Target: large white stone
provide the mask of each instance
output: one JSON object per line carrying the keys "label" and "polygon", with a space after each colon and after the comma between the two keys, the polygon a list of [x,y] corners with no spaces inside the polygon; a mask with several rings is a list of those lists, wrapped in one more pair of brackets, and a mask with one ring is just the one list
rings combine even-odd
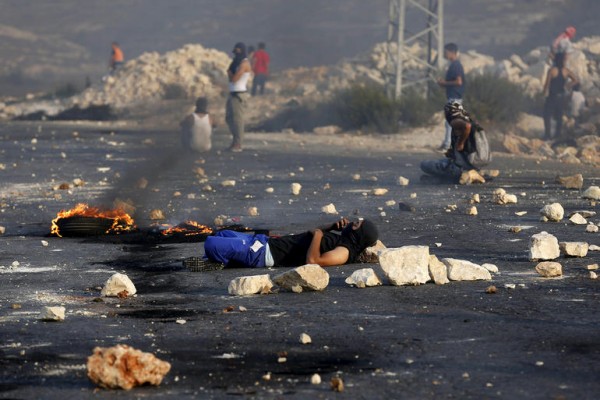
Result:
{"label": "large white stone", "polygon": [[101,296],[113,297],[118,296],[118,294],[126,290],[128,296],[134,295],[137,291],[134,284],[127,275],[119,273],[115,273],[107,280],[101,292]]}
{"label": "large white stone", "polygon": [[379,239],[374,245],[366,248],[358,257],[358,261],[362,263],[377,263],[379,260],[379,255],[378,257],[379,252],[387,248]]}
{"label": "large white stone", "polygon": [[429,271],[429,246],[405,246],[400,248],[389,248],[379,253],[379,262],[386,276],[393,285],[417,285],[426,283],[430,280]]}
{"label": "large white stone", "polygon": [[491,280],[491,273],[486,269],[476,264],[469,261],[450,258],[444,258],[442,261],[447,267],[449,279],[454,281],[477,280]]}
{"label": "large white stone", "polygon": [[583,225],[587,224],[587,220],[581,215],[577,213],[576,213],[570,217],[569,220],[572,224],[577,225]]}
{"label": "large white stone", "polygon": [[556,237],[544,231],[540,233],[531,236],[529,246],[529,260],[552,260],[558,258],[560,255],[560,251],[558,241]]}
{"label": "large white stone", "polygon": [[382,284],[380,279],[372,268],[365,268],[354,271],[350,277],[346,278],[345,283],[360,288],[370,287],[374,286],[378,286]]}
{"label": "large white stone", "polygon": [[268,274],[264,274],[262,275],[244,276],[236,278],[230,281],[228,288],[228,293],[231,295],[243,296],[256,294],[269,291],[274,286]]}
{"label": "large white stone", "polygon": [[540,208],[540,214],[545,217],[550,221],[558,222],[563,219],[564,215],[564,209],[561,204],[558,203],[546,204],[541,210]]}
{"label": "large white stone", "polygon": [[589,247],[588,243],[584,242],[559,242],[560,249],[566,256],[575,257],[586,257]]}
{"label": "large white stone", "polygon": [[430,255],[428,269],[429,267],[429,274],[431,278],[436,284],[441,285],[445,284],[449,282],[448,278],[447,269],[446,265],[440,261],[435,255]]}
{"label": "large white stone", "polygon": [[540,262],[535,268],[538,273],[542,276],[547,277],[554,277],[562,275],[562,265],[557,262],[546,261],[544,262]]}
{"label": "large white stone", "polygon": [[585,190],[582,195],[583,198],[595,200],[600,200],[600,187],[596,186],[591,186]]}
{"label": "large white stone", "polygon": [[65,317],[65,307],[59,306],[45,306],[41,311],[39,317],[41,320],[48,321],[64,321]]}
{"label": "large white stone", "polygon": [[284,289],[299,293],[306,291],[322,291],[328,286],[329,280],[329,275],[326,270],[316,264],[308,264],[293,269],[276,276],[273,279],[274,283]]}
{"label": "large white stone", "polygon": [[489,271],[489,272],[494,273],[498,273],[499,271],[497,266],[493,264],[489,263],[485,263],[481,265],[481,266]]}

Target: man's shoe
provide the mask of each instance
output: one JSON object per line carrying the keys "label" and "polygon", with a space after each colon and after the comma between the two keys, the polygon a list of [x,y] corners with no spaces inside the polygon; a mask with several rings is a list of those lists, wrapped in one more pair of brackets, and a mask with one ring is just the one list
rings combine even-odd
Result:
{"label": "man's shoe", "polygon": [[209,259],[200,257],[189,257],[183,260],[183,266],[187,268],[193,272],[202,272],[215,271],[224,269],[225,265],[221,263],[213,261]]}
{"label": "man's shoe", "polygon": [[227,150],[231,152],[238,153],[242,152],[243,150],[241,146],[242,145],[231,145]]}

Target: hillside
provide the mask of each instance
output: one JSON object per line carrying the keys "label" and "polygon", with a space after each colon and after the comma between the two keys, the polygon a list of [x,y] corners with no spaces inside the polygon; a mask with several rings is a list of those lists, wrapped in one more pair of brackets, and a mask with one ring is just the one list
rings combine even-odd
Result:
{"label": "hillside", "polygon": [[[163,52],[179,48],[188,43],[194,43],[228,52],[233,43],[241,39],[253,44],[264,39],[273,55],[273,69],[332,64],[343,58],[368,50],[375,43],[385,40],[388,0],[302,0],[256,0],[250,1],[218,0],[120,0],[83,2],[76,0],[58,0],[50,2],[42,0],[1,0],[0,22],[0,92],[21,95],[28,90],[49,90],[69,81],[81,86],[88,75],[95,82],[106,70],[110,41],[120,41],[128,59],[149,51]],[[600,2],[593,0],[531,0],[526,2],[513,0],[446,0],[445,32],[447,41],[456,41],[463,48],[473,49],[497,57],[502,57],[547,43],[568,24],[577,25],[579,36],[600,35],[600,29],[592,16],[600,15]],[[423,27],[426,21],[411,9],[408,30],[413,32]]]}

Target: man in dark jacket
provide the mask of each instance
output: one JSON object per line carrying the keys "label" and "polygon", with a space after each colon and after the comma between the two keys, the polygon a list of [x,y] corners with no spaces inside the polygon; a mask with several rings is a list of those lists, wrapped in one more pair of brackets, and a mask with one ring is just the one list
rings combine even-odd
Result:
{"label": "man in dark jacket", "polygon": [[208,237],[204,245],[205,251],[205,258],[198,258],[194,257],[184,260],[184,265],[194,271],[203,271],[220,269],[225,266],[236,267],[270,267],[274,266],[293,267],[309,264],[317,264],[323,267],[340,265],[356,262],[361,252],[368,247],[374,245],[378,238],[378,228],[370,221],[363,218],[351,223],[346,217],[332,224],[296,235],[288,235],[280,237],[271,237],[261,234],[252,235],[225,230]]}

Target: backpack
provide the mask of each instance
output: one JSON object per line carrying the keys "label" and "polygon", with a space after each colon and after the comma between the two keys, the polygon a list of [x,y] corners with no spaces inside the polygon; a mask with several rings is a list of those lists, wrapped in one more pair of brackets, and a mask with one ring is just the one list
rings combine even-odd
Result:
{"label": "backpack", "polygon": [[492,155],[486,133],[480,126],[473,122],[475,128],[473,133],[470,136],[465,147],[465,151],[467,154],[467,159],[472,166],[478,169],[487,165],[492,161]]}

